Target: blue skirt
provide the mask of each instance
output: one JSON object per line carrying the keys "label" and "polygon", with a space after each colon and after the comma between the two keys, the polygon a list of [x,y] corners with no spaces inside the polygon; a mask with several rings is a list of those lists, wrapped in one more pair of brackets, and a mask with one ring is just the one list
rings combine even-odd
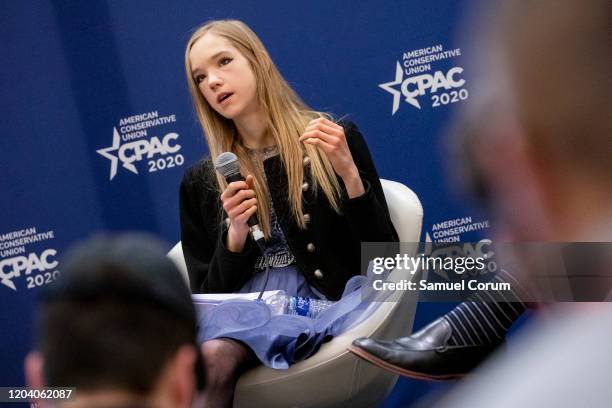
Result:
{"label": "blue skirt", "polygon": [[[198,339],[200,343],[213,339],[222,338],[234,339],[250,347],[263,365],[276,369],[286,369],[291,365],[314,354],[323,343],[338,335],[367,318],[376,308],[373,302],[382,301],[381,294],[371,290],[371,272],[367,276],[354,276],[347,282],[341,299],[323,311],[315,318],[293,315],[271,315],[269,307],[260,302],[240,300],[228,300],[221,303],[200,317]],[[266,290],[284,290],[290,297],[294,295],[315,298],[324,298],[321,294],[309,285],[293,264],[288,267],[270,268],[270,276]],[[257,292],[262,289],[264,273],[258,273],[240,289],[240,293]]]}

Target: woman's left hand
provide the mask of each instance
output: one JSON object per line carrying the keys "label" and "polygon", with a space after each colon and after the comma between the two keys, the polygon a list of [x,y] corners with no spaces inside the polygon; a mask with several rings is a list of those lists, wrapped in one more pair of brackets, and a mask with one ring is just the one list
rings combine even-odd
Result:
{"label": "woman's left hand", "polygon": [[324,151],[331,163],[335,171],[343,180],[353,174],[358,174],[357,168],[354,162],[347,143],[343,127],[324,118],[318,118],[311,121],[300,138],[299,140],[307,144],[318,146]]}
{"label": "woman's left hand", "polygon": [[364,188],[357,167],[354,162],[348,146],[343,127],[327,119],[321,117],[313,120],[309,123],[299,140],[304,143],[318,146],[323,150],[330,161],[337,175],[343,179],[349,197],[354,197],[360,195],[364,192]]}

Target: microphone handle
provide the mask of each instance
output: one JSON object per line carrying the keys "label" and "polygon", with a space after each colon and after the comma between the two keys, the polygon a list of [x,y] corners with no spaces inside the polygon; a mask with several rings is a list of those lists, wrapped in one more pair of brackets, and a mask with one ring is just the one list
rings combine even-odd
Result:
{"label": "microphone handle", "polygon": [[[244,181],[245,179],[242,175],[241,173],[235,173],[233,174],[225,177],[226,181],[228,184],[232,182],[239,181]],[[247,224],[251,227],[252,227],[259,224],[259,222],[256,213],[255,213],[248,219]]]}

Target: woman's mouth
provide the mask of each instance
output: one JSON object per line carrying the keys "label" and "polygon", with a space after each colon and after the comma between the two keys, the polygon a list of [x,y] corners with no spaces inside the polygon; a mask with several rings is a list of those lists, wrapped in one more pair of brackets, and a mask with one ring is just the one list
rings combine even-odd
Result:
{"label": "woman's mouth", "polygon": [[222,104],[228,100],[233,94],[234,93],[228,92],[224,92],[220,94],[219,94],[217,98],[217,102],[220,104]]}

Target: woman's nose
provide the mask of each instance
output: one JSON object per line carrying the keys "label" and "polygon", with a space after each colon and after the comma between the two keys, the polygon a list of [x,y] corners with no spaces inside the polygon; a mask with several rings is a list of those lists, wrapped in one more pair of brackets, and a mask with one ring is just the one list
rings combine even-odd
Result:
{"label": "woman's nose", "polygon": [[223,82],[221,77],[215,73],[210,72],[208,77],[209,81],[209,84],[210,88],[214,90],[215,89],[219,86],[222,85]]}

